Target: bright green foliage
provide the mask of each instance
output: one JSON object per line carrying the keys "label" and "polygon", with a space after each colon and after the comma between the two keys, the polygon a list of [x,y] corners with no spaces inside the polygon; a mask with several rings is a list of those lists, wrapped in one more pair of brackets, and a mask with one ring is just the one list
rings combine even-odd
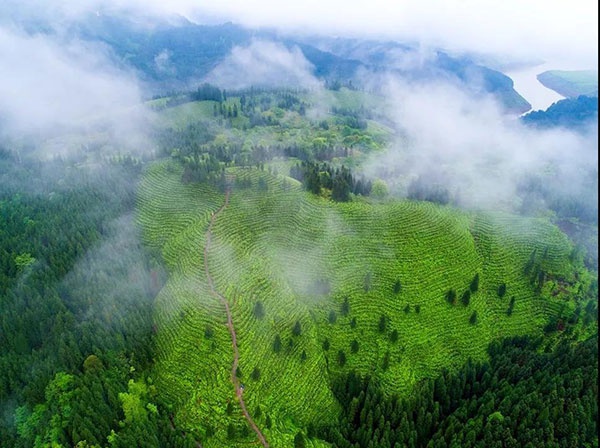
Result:
{"label": "bright green foliage", "polygon": [[[488,342],[500,336],[541,332],[549,317],[559,312],[566,293],[561,293],[553,279],[561,277],[566,290],[579,287],[569,258],[571,247],[563,234],[547,221],[500,214],[467,213],[429,203],[397,202],[371,204],[364,202],[334,203],[301,191],[295,186],[284,191],[282,179],[257,169],[228,168],[226,177],[247,176],[254,187],[232,190],[228,205],[214,222],[208,264],[216,288],[230,303],[237,334],[241,369],[260,368],[260,379],[246,387],[243,395],[249,410],[259,405],[271,416],[271,429],[259,422],[272,446],[290,444],[295,434],[285,420],[303,425],[331,422],[339,408],[329,389],[329,380],[351,369],[364,373],[374,370],[385,389],[406,393],[420,380],[465,362],[467,358],[484,359]],[[181,169],[166,162],[149,168],[140,193],[140,219],[149,243],[159,246],[171,271],[169,280],[157,300],[159,358],[157,383],[172,405],[177,425],[188,432],[211,425],[216,429],[214,436],[202,439],[203,447],[236,446],[254,440],[252,431],[247,439],[228,442],[226,430],[230,422],[241,428],[245,422],[239,411],[227,417],[222,410],[234,394],[229,375],[232,359],[231,338],[223,325],[224,309],[206,285],[203,250],[210,215],[224,203],[224,195],[215,188],[199,184],[181,185]],[[539,293],[522,272],[532,251],[539,246],[539,255],[548,247],[546,258],[535,261],[548,273]],[[451,290],[463,290],[473,282],[473,272],[479,273],[477,294],[472,294],[468,308],[448,306],[442,298]],[[507,282],[521,303],[508,318],[505,304],[497,299],[497,284]],[[278,334],[288,335],[298,321],[303,337],[293,338],[293,344],[275,344]],[[360,356],[345,355],[352,340],[360,340]],[[200,335],[207,324],[212,324],[216,335],[207,343]],[[390,290],[399,277],[402,281],[402,304]],[[269,313],[257,320],[254,309],[259,300]],[[419,302],[419,312],[404,314],[403,306]],[[263,175],[269,191],[260,193],[255,186]],[[346,297],[352,297],[352,310],[345,316],[343,305]],[[388,329],[397,330],[398,342],[392,342]],[[469,325],[469,317],[477,311],[477,325]]]}
{"label": "bright green foliage", "polygon": [[34,263],[36,259],[29,253],[24,253],[17,255],[15,258],[15,264],[18,270],[23,270]]}

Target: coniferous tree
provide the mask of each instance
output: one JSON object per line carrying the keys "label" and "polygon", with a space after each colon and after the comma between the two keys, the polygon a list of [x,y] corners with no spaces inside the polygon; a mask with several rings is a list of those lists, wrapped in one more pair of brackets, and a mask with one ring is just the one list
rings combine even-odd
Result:
{"label": "coniferous tree", "polygon": [[477,292],[479,287],[479,273],[476,273],[470,284],[470,291],[473,293]]}
{"label": "coniferous tree", "polygon": [[474,325],[475,324],[477,323],[477,311],[473,311],[473,312],[469,320],[470,324]]}
{"label": "coniferous tree", "polygon": [[298,320],[297,320],[293,328],[292,332],[294,336],[300,336],[302,332],[301,327],[300,321]]}
{"label": "coniferous tree", "polygon": [[278,333],[275,337],[273,345],[273,349],[275,353],[279,353],[281,351],[282,345],[281,339]]}
{"label": "coniferous tree", "polygon": [[348,315],[350,311],[349,298],[346,296],[344,299],[344,300],[341,307],[341,313],[343,316],[347,316]]}
{"label": "coniferous tree", "polygon": [[506,292],[506,283],[501,283],[498,288],[498,294],[501,299],[505,294]]}
{"label": "coniferous tree", "polygon": [[380,333],[384,333],[386,329],[387,322],[387,318],[385,315],[381,315],[379,321],[378,325],[378,329]]}
{"label": "coniferous tree", "polygon": [[452,305],[454,305],[456,302],[456,296],[457,298],[456,291],[453,289],[451,289],[447,292],[446,297],[447,301]]}
{"label": "coniferous tree", "polygon": [[464,306],[468,306],[470,302],[470,298],[471,292],[470,290],[466,290],[461,297],[461,302]]}

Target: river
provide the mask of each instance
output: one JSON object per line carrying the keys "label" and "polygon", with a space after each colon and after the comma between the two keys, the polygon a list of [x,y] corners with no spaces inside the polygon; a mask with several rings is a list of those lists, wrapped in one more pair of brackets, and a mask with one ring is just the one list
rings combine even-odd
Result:
{"label": "river", "polygon": [[504,73],[514,81],[514,89],[532,105],[532,110],[545,110],[554,103],[564,98],[563,96],[552,90],[547,88],[537,80],[536,76],[541,73],[548,70],[563,69],[568,70],[568,68],[561,68],[549,63],[545,63],[540,65],[525,68]]}

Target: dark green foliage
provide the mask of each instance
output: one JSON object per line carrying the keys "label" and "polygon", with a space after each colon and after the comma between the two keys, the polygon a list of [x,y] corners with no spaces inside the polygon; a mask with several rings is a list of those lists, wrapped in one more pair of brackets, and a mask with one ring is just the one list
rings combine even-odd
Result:
{"label": "dark green foliage", "polygon": [[401,283],[399,279],[397,279],[394,284],[393,286],[393,290],[394,294],[399,294],[401,291]]}
{"label": "dark green foliage", "polygon": [[[331,191],[331,199],[338,202],[346,202],[350,200],[350,193],[366,196],[370,193],[371,187],[371,181],[357,180],[352,173],[350,169],[344,166],[337,168],[333,167],[327,163],[317,163],[304,161],[290,168],[290,176],[302,182],[305,189],[314,194],[320,194],[325,189]],[[329,153],[328,156],[316,154],[317,159],[328,158],[332,157]]]}
{"label": "dark green foliage", "polygon": [[533,111],[520,118],[522,122],[528,125],[543,128],[561,127],[582,128],[590,123],[597,122],[598,118],[598,99],[596,90],[596,95],[581,95],[576,98],[568,98],[560,100],[553,104],[546,110]]}
{"label": "dark green foliage", "polygon": [[255,381],[258,381],[260,378],[260,370],[258,366],[256,366],[253,370],[251,374],[251,378]]}
{"label": "dark green foliage", "polygon": [[403,310],[407,315],[410,311],[410,305],[408,304],[406,304]]}
{"label": "dark green foliage", "polygon": [[301,361],[303,361],[303,362],[307,359],[307,355],[305,350],[303,350],[300,357]]}
{"label": "dark green foliage", "polygon": [[229,440],[233,440],[236,438],[237,434],[236,428],[235,427],[233,423],[229,423],[227,427],[227,437]]}
{"label": "dark green foliage", "polygon": [[281,351],[282,347],[282,342],[280,337],[278,333],[275,337],[273,345],[273,349],[275,353],[279,353]]}
{"label": "dark green foliage", "polygon": [[241,379],[243,376],[243,374],[241,369],[238,365],[236,368],[236,372],[235,373],[236,377]]}
{"label": "dark green foliage", "polygon": [[230,401],[228,401],[226,407],[226,414],[228,415],[232,415],[233,413],[234,407],[232,402]]}
{"label": "dark green foliage", "polygon": [[353,317],[350,322],[350,326],[351,328],[355,328],[357,324],[356,317]]}
{"label": "dark green foliage", "polygon": [[510,300],[509,306],[506,312],[507,315],[510,316],[512,315],[514,307],[515,301],[515,296],[512,296]]}
{"label": "dark green foliage", "polygon": [[409,199],[431,202],[444,205],[449,203],[451,199],[450,193],[444,185],[437,183],[432,183],[423,176],[420,176],[412,182],[408,187],[407,195]]}
{"label": "dark green foliage", "polygon": [[388,319],[387,316],[383,315],[381,315],[378,324],[378,329],[380,333],[384,333],[386,329]]}
{"label": "dark green foliage", "polygon": [[446,296],[446,300],[452,305],[454,305],[456,302],[457,295],[455,290],[454,289],[450,289],[447,293]]}
{"label": "dark green foliage", "polygon": [[344,366],[346,363],[346,355],[344,351],[340,350],[339,349],[337,356],[338,363],[340,366]]}
{"label": "dark green foliage", "polygon": [[390,362],[390,353],[391,352],[387,351],[386,352],[383,359],[382,365],[382,369],[385,371],[389,368]]}
{"label": "dark green foliage", "polygon": [[265,316],[265,312],[263,303],[261,301],[257,301],[254,306],[254,311],[253,309],[254,314],[257,319],[261,319]]}
{"label": "dark green foliage", "polygon": [[265,428],[270,429],[271,429],[272,425],[272,421],[270,416],[268,413],[265,420]]}
{"label": "dark green foliage", "polygon": [[344,299],[344,300],[341,307],[341,312],[342,316],[346,316],[349,314],[350,310],[349,298],[346,296]]}
{"label": "dark green foliage", "polygon": [[306,448],[306,443],[304,435],[300,432],[299,432],[295,435],[294,440],[294,448]]}
{"label": "dark green foliage", "polygon": [[350,345],[351,349],[351,353],[357,353],[359,350],[359,344],[357,340],[356,339],[352,341]]}
{"label": "dark green foliage", "polygon": [[500,298],[504,297],[504,296],[506,293],[506,285],[507,284],[503,283],[499,285],[498,290],[498,294]]}
{"label": "dark green foliage", "polygon": [[470,291],[473,293],[477,292],[479,287],[479,273],[476,273],[470,284]]}
{"label": "dark green foliage", "polygon": [[477,311],[473,311],[469,319],[470,324],[475,325],[477,322]]}
{"label": "dark green foliage", "polygon": [[561,341],[556,349],[543,354],[539,349],[542,339],[533,341],[524,336],[495,343],[489,346],[490,363],[476,364],[470,361],[457,371],[444,371],[438,378],[426,380],[418,385],[409,397],[402,398],[382,389],[377,381],[370,377],[361,377],[351,372],[334,383],[333,390],[343,410],[339,426],[323,432],[323,437],[335,446],[341,448],[368,447],[394,448],[407,446],[424,447],[480,447],[597,446],[597,396],[598,342],[595,337],[581,343]]}
{"label": "dark green foliage", "polygon": [[302,332],[300,321],[297,320],[292,330],[293,335],[296,336],[300,336]]}
{"label": "dark green foliage", "polygon": [[242,438],[248,438],[251,432],[251,428],[247,425],[249,424],[243,424],[240,429],[240,437]]}
{"label": "dark green foliage", "polygon": [[[169,436],[167,414],[144,413],[148,417],[133,424],[118,424],[123,418],[119,394],[127,393],[131,367],[135,368],[139,378],[152,364],[152,302],[165,277],[157,262],[141,245],[134,221],[130,216],[135,204],[135,189],[139,168],[129,157],[115,164],[98,163],[95,170],[88,171],[84,166],[76,169],[59,160],[31,164],[24,153],[18,162],[0,157],[0,321],[0,406],[5,412],[0,421],[0,446],[32,447],[38,443],[74,446],[85,438],[91,445],[104,446],[111,431],[115,431],[115,446],[123,446],[145,432],[148,446],[158,446],[167,440],[183,443],[180,433]],[[145,396],[140,399],[155,401],[155,397]]]}
{"label": "dark green foliage", "polygon": [[397,329],[395,329],[391,332],[390,337],[391,342],[397,342],[398,340],[399,334]]}
{"label": "dark green foliage", "polygon": [[420,304],[416,304],[418,305],[415,305],[415,311],[418,315],[420,312],[421,308]]}
{"label": "dark green foliage", "polygon": [[317,433],[317,431],[314,424],[311,422],[307,425],[306,436],[307,438],[311,439],[316,437]]}
{"label": "dark green foliage", "polygon": [[332,309],[329,313],[328,318],[329,323],[334,325],[337,319],[337,315],[335,311],[333,310]]}
{"label": "dark green foliage", "polygon": [[223,95],[220,89],[216,87],[206,83],[204,83],[194,92],[190,96],[193,101],[198,101],[209,100],[219,102],[223,101]]}
{"label": "dark green foliage", "polygon": [[323,350],[328,351],[330,347],[330,343],[328,339],[325,339],[322,344]]}
{"label": "dark green foliage", "polygon": [[206,326],[204,333],[205,338],[207,339],[211,339],[214,335],[214,331],[212,327],[210,326]]}
{"label": "dark green foliage", "polygon": [[371,287],[372,276],[371,272],[367,272],[364,279],[363,288],[365,292],[366,292],[370,291]]}
{"label": "dark green foliage", "polygon": [[254,412],[254,415],[253,415],[255,419],[259,419],[262,415],[262,409],[260,405],[257,405]]}
{"label": "dark green foliage", "polygon": [[461,302],[464,306],[468,306],[470,303],[471,290],[467,290],[462,294],[461,298]]}

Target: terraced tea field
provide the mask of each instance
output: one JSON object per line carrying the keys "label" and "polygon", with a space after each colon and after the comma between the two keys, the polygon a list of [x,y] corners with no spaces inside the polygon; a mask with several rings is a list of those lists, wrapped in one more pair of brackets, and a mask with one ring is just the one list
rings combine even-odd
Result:
{"label": "terraced tea field", "polygon": [[[251,417],[271,447],[292,447],[295,433],[311,424],[319,426],[336,422],[339,406],[330,391],[330,382],[339,374],[353,369],[378,377],[387,391],[405,394],[422,378],[436,375],[441,369],[458,367],[469,358],[484,359],[488,343],[497,337],[540,333],[549,316],[560,311],[562,300],[558,289],[567,287],[574,274],[569,259],[571,248],[564,234],[546,221],[497,214],[465,213],[452,208],[407,201],[381,204],[361,202],[336,204],[301,191],[295,181],[254,169],[228,168],[228,178],[245,178],[245,188],[233,188],[226,202],[225,194],[208,185],[182,185],[180,167],[171,161],[155,164],[148,169],[139,190],[139,218],[147,243],[161,250],[170,276],[156,303],[156,322],[159,347],[155,382],[161,395],[171,404],[175,427],[194,434],[204,447],[241,446],[260,443],[239,406],[240,393]],[[553,279],[540,289],[524,273],[532,263]],[[239,367],[232,372],[234,351],[224,299],[227,303],[239,353]],[[308,440],[308,447],[329,446],[316,440]],[[458,295],[453,305],[447,299],[449,289]],[[461,298],[468,289],[471,296],[463,304]],[[499,286],[505,285],[505,294],[499,294]],[[238,395],[233,384],[243,386]]]}

